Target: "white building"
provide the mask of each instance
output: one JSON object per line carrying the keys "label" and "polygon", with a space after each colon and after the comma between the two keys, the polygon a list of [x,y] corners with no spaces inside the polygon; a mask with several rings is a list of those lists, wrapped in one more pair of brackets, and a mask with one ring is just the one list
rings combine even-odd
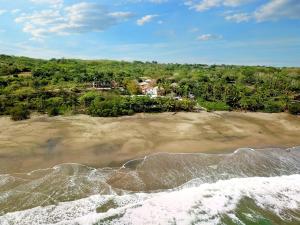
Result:
{"label": "white building", "polygon": [[156,96],[157,98],[159,89],[157,86],[155,87],[146,89],[146,95],[150,95],[150,96],[155,98]]}

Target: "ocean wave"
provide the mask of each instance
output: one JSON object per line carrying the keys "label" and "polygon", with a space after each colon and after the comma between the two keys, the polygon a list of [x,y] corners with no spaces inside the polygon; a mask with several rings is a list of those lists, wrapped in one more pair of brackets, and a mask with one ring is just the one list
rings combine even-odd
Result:
{"label": "ocean wave", "polygon": [[[300,175],[289,175],[291,176],[271,177],[266,177],[237,178],[226,180],[218,181],[214,183],[200,184],[196,187],[187,187],[176,190],[171,190],[154,193],[136,193],[121,195],[96,195],[86,198],[70,202],[66,202],[44,207],[39,207],[23,211],[10,213],[0,217],[0,223],[4,225],[13,224],[31,225],[44,224],[56,224],[63,225],[80,224],[84,225],[95,224],[132,224],[136,225],[149,224],[219,224],[226,216],[234,220],[239,220],[237,213],[237,208],[242,200],[247,198],[255,203],[258,209],[267,210],[284,221],[291,221],[300,222],[300,220],[295,215],[299,216],[300,202]],[[255,212],[252,217],[255,218]]]}
{"label": "ocean wave", "polygon": [[[204,207],[217,207],[220,202],[228,201],[225,208],[236,208],[245,197],[253,201],[257,209],[266,206],[266,202],[258,198],[263,189],[268,189],[269,184],[274,186],[274,190],[277,194],[279,203],[288,199],[295,202],[299,196],[300,190],[293,186],[291,190],[287,184],[282,184],[288,191],[287,195],[283,194],[282,189],[276,189],[276,185],[280,185],[279,179],[284,183],[299,182],[300,166],[300,147],[286,149],[272,148],[262,150],[245,148],[239,149],[229,154],[190,154],[158,153],[139,159],[129,161],[119,168],[102,168],[98,169],[83,165],[72,163],[58,165],[52,168],[36,170],[29,173],[19,174],[6,174],[0,175],[0,223],[19,224],[27,224],[23,220],[30,224],[58,223],[65,220],[67,225],[70,221],[85,220],[86,215],[91,221],[94,217],[104,223],[110,224],[109,220],[122,225],[130,211],[134,215],[134,209],[144,210],[143,204],[151,204],[156,205],[155,201],[150,199],[157,199],[157,207],[164,211],[164,207],[169,210],[165,212],[166,219],[172,219],[173,212],[169,197],[176,195],[181,196],[183,201],[185,195],[190,202],[198,198],[187,193],[196,192],[203,205],[195,205],[189,209],[190,218],[194,217],[196,225],[197,216],[192,213],[200,214],[201,224],[204,223],[202,212],[209,215]],[[169,208],[161,202],[159,198],[165,198],[170,204]],[[175,221],[185,224],[181,218],[175,216]],[[180,208],[185,202],[177,202],[179,211],[183,213]],[[220,200],[213,202],[215,196],[221,196]],[[230,220],[236,219],[232,213]],[[280,212],[272,210],[277,216]],[[259,184],[255,190],[255,181]],[[214,213],[210,218],[218,217]],[[275,194],[270,197],[275,201]],[[153,209],[154,218],[157,212]],[[201,193],[208,193],[203,197]],[[236,201],[230,201],[231,197]],[[104,213],[107,208],[111,209]],[[252,186],[247,185],[252,182]],[[128,222],[132,219],[128,217]],[[218,220],[222,219],[219,215]],[[122,220],[118,221],[119,216]],[[229,211],[225,213],[230,215]]]}

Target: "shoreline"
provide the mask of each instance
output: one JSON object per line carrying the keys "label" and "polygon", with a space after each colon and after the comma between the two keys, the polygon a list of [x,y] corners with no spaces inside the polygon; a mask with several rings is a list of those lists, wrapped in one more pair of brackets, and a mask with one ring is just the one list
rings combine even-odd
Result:
{"label": "shoreline", "polygon": [[6,117],[0,117],[0,173],[14,173],[52,167],[62,163],[78,163],[94,167],[120,166],[124,162],[159,152],[180,153],[230,153],[239,148],[247,147],[256,149],[274,147],[288,148],[300,145],[300,117],[284,113],[277,113],[273,114],[267,113],[237,112],[203,112],[197,113],[185,112],[178,113],[138,114],[131,116],[108,118],[91,117],[86,115],[82,115],[50,117],[43,115],[35,115],[29,120],[15,122]]}

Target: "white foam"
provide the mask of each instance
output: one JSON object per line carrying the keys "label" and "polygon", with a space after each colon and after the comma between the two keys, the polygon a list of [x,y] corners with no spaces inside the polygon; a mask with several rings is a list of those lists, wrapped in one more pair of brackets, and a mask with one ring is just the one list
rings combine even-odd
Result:
{"label": "white foam", "polygon": [[249,148],[240,148],[236,150],[232,153],[234,154],[238,154],[237,153],[245,151],[246,153],[248,151],[255,152],[255,149]]}
{"label": "white foam", "polygon": [[[148,224],[168,224],[175,222],[178,224],[189,224],[193,223],[202,224],[217,224],[220,220],[220,215],[224,214],[228,214],[231,218],[235,218],[233,211],[242,197],[248,197],[254,200],[258,206],[272,211],[280,216],[282,211],[286,209],[295,210],[300,208],[300,175],[289,175],[291,176],[273,177],[265,178],[261,177],[241,178],[220,181],[210,184],[200,184],[196,187],[187,187],[177,190],[173,190],[156,193],[146,193],[128,194],[120,196],[114,195],[97,195],[71,202],[60,203],[56,206],[39,207],[23,211],[10,213],[0,217],[0,224],[23,224],[21,225],[54,224],[64,225],[74,224],[91,225],[99,221],[103,224],[134,224],[139,225]],[[113,200],[118,207],[112,208],[106,212],[102,213],[96,213],[96,208],[100,206],[109,200]],[[111,220],[104,221],[111,217],[116,217]]]}

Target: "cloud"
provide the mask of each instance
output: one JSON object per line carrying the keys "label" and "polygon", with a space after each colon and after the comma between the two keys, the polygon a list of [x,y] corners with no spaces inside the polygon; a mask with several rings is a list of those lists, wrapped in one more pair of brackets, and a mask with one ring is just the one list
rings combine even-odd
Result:
{"label": "cloud", "polygon": [[12,15],[13,14],[16,14],[22,11],[20,10],[22,9],[15,9],[11,10]]}
{"label": "cloud", "polygon": [[140,26],[142,26],[146,23],[147,23],[151,22],[154,18],[158,16],[159,15],[146,15],[141,18],[137,20],[137,24]]}
{"label": "cloud", "polygon": [[190,8],[200,12],[208,10],[212,8],[223,6],[230,7],[235,7],[246,3],[252,0],[203,0],[199,1],[191,0],[187,0],[186,2],[185,0],[185,5],[189,6]]}
{"label": "cloud", "polygon": [[164,3],[169,1],[167,0],[148,0],[149,2],[159,4]]}
{"label": "cloud", "polygon": [[208,34],[204,34],[199,36],[198,35],[197,40],[202,41],[218,40],[224,38],[220,35]]}
{"label": "cloud", "polygon": [[63,0],[29,0],[32,2],[38,4],[59,4],[63,3]]}
{"label": "cloud", "polygon": [[147,2],[156,4],[160,4],[165,3],[170,1],[168,0],[125,0],[125,2],[134,3],[143,3]]}
{"label": "cloud", "polygon": [[229,21],[233,21],[239,23],[243,22],[247,22],[253,17],[250,14],[246,13],[234,13],[236,14],[227,15],[226,14],[225,19]]}
{"label": "cloud", "polygon": [[238,23],[243,22],[247,22],[251,20],[255,20],[258,22],[270,21],[274,21],[282,19],[300,19],[300,1],[298,0],[272,0],[262,5],[253,12],[247,13],[242,13],[226,14],[225,17],[226,20],[233,21]]}
{"label": "cloud", "polygon": [[0,15],[2,15],[7,12],[7,10],[1,9],[0,10]]}
{"label": "cloud", "polygon": [[[122,22],[133,16],[133,14],[129,12],[111,12],[107,10],[104,6],[98,4],[92,3],[83,2],[69,6],[60,8],[51,8],[46,10],[38,11],[34,12],[30,14],[24,14],[21,16],[16,18],[15,22],[23,24],[23,31],[32,35],[33,39],[41,39],[45,38],[48,34],[68,35],[74,33],[82,33],[98,31],[102,31],[121,22]],[[58,0],[47,0],[52,1],[58,2]]]}
{"label": "cloud", "polygon": [[64,0],[29,0],[32,2],[36,4],[47,4],[52,6],[53,7],[62,7],[64,2]]}
{"label": "cloud", "polygon": [[298,0],[273,0],[263,5],[253,13],[256,20],[260,22],[270,20],[278,20],[283,18],[294,19],[300,19],[300,1]]}
{"label": "cloud", "polygon": [[200,29],[196,27],[194,27],[188,30],[188,31],[192,33],[197,33]]}

